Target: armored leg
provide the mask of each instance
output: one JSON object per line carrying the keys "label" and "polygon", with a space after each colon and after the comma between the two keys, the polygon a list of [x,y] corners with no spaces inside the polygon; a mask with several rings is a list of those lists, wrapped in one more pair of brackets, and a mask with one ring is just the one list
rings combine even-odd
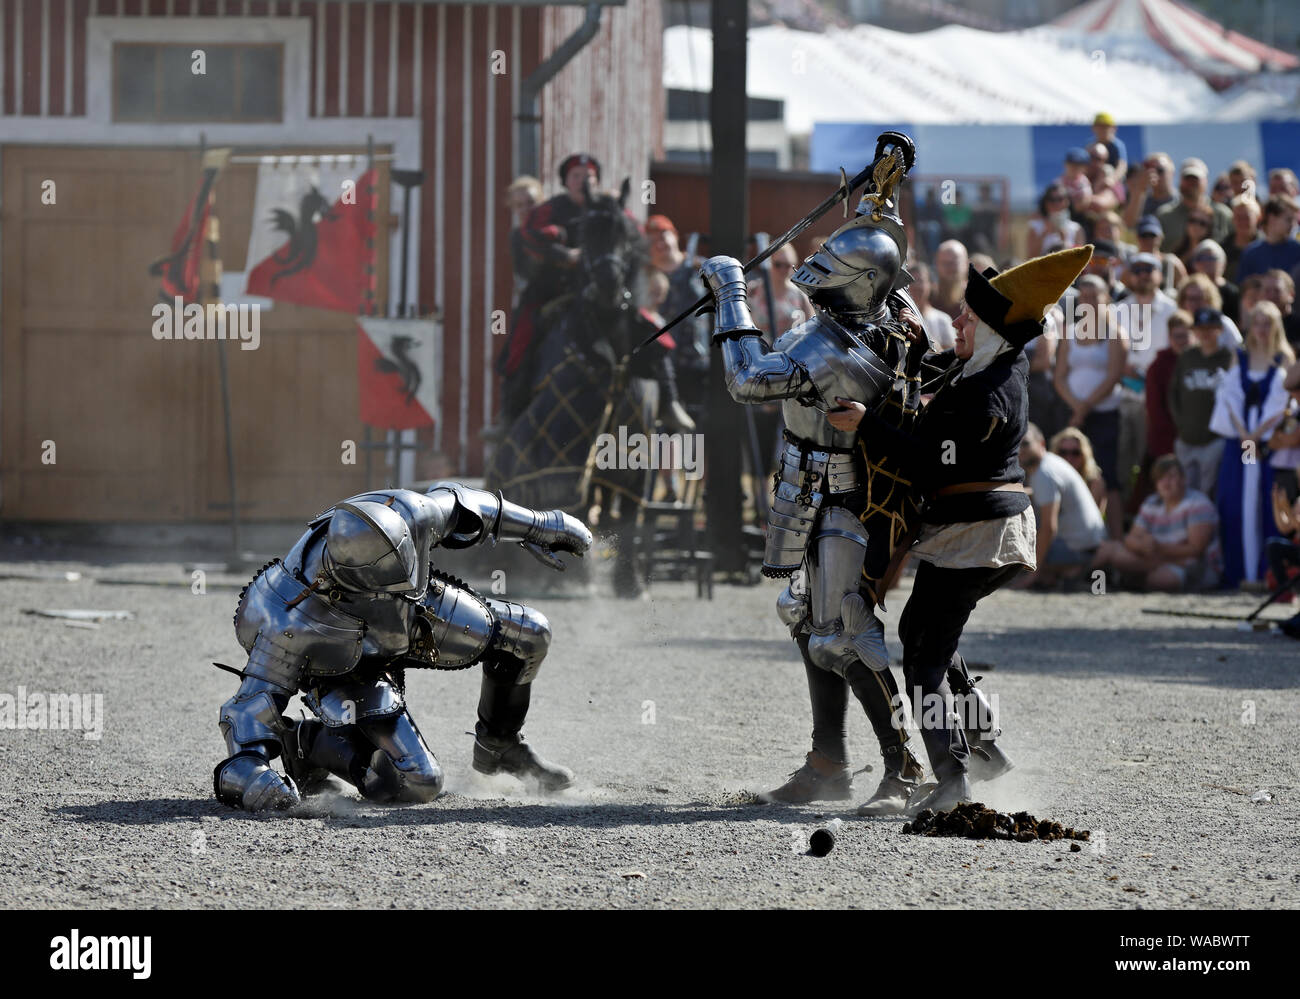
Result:
{"label": "armored leg", "polygon": [[532,683],[548,650],[551,632],[545,617],[538,612],[521,604],[491,599],[490,603],[498,621],[498,629],[483,662],[483,673],[472,763],[475,770],[488,775],[507,773],[522,779],[535,780],[543,791],[559,791],[571,785],[575,776],[569,769],[545,761],[525,741],[522,730],[530,703]]}
{"label": "armored leg", "polygon": [[359,732],[376,748],[370,759],[368,768],[359,787],[365,797],[371,800],[393,802],[430,802],[439,795],[443,786],[443,773],[434,755],[425,742],[409,712],[403,710],[400,714],[364,721],[358,725]]}
{"label": "armored leg", "polygon": [[814,663],[843,677],[850,663],[860,662],[875,670],[888,670],[890,659],[884,637],[883,623],[871,612],[859,591],[867,543],[866,530],[856,517],[843,508],[833,508],[824,512],[810,546],[805,570],[810,594],[809,638],[808,653]]}
{"label": "armored leg", "polygon": [[317,719],[304,719],[293,726],[293,736],[288,740],[284,755],[285,768],[304,796],[318,789],[329,775],[337,776],[359,789],[364,787],[368,768],[375,749],[353,725],[343,728],[330,728]]}
{"label": "armored leg", "polygon": [[813,722],[812,747],[829,759],[844,763],[848,760],[846,727],[849,684],[841,677],[825,670],[809,661],[806,650],[807,636],[798,640],[807,678]]}
{"label": "armored leg", "polygon": [[[851,786],[845,731],[848,692],[851,688],[863,707],[875,731],[885,763],[885,776],[867,814],[891,814],[879,804],[885,789],[891,802],[901,794],[901,804],[891,811],[900,811],[921,773],[920,766],[908,750],[906,730],[895,709],[899,703],[897,685],[890,670],[878,671],[867,667],[855,653],[831,660],[844,671],[831,669],[813,659],[811,647],[818,637],[808,631],[811,606],[818,605],[817,587],[820,579],[807,564],[802,578],[814,580],[814,595],[810,600],[794,582],[777,598],[778,617],[789,627],[799,647],[807,675],[813,718],[813,749],[802,768],[794,772],[784,785],[759,797],[768,802],[797,803],[848,798]],[[836,600],[821,590],[821,611],[827,615]],[[856,588],[860,560],[852,584]],[[820,646],[823,652],[831,646],[824,641]]]}
{"label": "armored leg", "polygon": [[382,802],[426,802],[435,799],[443,787],[443,772],[405,706],[404,697],[392,679],[385,675],[368,682],[342,682],[305,694],[304,701],[318,718],[298,724],[290,746],[293,762],[286,757],[287,766],[306,782],[322,770],[335,774],[355,786],[367,799]]}
{"label": "armored leg", "polygon": [[219,726],[231,755],[214,768],[214,793],[218,800],[227,805],[253,811],[271,808],[284,809],[298,803],[301,798],[291,777],[282,776],[270,767],[271,760],[281,754],[284,741],[285,726],[282,714],[292,692],[257,677],[246,677],[234,696],[222,705],[219,716]]}

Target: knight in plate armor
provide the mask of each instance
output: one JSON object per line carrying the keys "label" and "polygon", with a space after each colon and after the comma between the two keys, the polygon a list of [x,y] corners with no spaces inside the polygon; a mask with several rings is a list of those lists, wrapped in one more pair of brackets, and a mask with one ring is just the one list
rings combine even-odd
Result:
{"label": "knight in plate armor", "polygon": [[[900,414],[919,409],[920,362],[927,348],[915,307],[905,292],[907,241],[894,192],[915,161],[914,143],[902,133],[886,132],[879,137],[871,178],[856,214],[805,260],[792,279],[815,305],[815,315],[768,345],[751,320],[742,265],[733,258],[719,255],[707,261],[701,272],[715,303],[713,343],[721,348],[727,387],[734,400],[747,404],[781,401],[786,431],[767,527],[763,574],[793,580],[778,599],[778,613],[797,643],[806,668],[814,721],[813,750],[789,782],[764,796],[764,800],[792,803],[849,798],[851,783],[844,740],[848,690],[860,700],[879,740],[885,763],[884,777],[867,814],[900,813],[923,771],[907,745],[907,734],[896,707],[901,704],[880,619],[873,613],[878,593],[869,581],[882,576],[898,537],[883,519],[868,516],[873,507],[868,466],[856,430],[837,429],[835,415],[849,399],[874,411],[891,403]],[[894,490],[901,503],[911,490]]]}
{"label": "knight in plate armor", "polygon": [[[443,772],[405,706],[405,669],[465,669],[482,662],[482,680],[472,764],[477,772],[511,774],[552,792],[571,785],[573,773],[538,756],[521,735],[533,683],[552,637],[546,617],[526,605],[482,596],[463,582],[433,569],[430,550],[438,546],[455,549],[504,541],[518,542],[550,567],[564,569],[557,552],[581,555],[591,546],[591,533],[578,520],[560,511],[538,512],[510,503],[499,494],[442,481],[423,493],[402,489],[373,491],[346,499],[313,520],[287,555],[263,567],[241,594],[234,620],[238,640],[249,655],[238,690],[220,709],[219,724],[230,755],[214,768],[214,794],[226,805],[252,810],[290,807],[333,774],[355,786],[366,799],[381,802],[431,802],[442,791]],[[284,717],[289,700],[299,692],[315,717],[296,721]],[[284,775],[270,766],[278,756],[283,759]]]}

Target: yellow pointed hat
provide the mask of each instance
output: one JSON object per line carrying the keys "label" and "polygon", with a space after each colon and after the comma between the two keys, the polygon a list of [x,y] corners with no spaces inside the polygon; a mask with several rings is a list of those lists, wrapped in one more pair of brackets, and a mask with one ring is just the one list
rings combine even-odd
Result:
{"label": "yellow pointed hat", "polygon": [[1092,257],[1094,247],[1090,244],[1059,251],[1035,258],[1000,273],[990,268],[981,274],[972,267],[969,273],[965,299],[974,314],[1011,343],[1022,346],[1041,332],[1041,324],[1047,310],[1056,303],[1082,271]]}

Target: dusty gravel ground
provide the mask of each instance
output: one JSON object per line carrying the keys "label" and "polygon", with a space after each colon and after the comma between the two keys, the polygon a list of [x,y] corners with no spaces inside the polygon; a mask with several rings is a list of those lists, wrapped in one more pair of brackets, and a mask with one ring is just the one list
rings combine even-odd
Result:
{"label": "dusty gravel ground", "polygon": [[[468,768],[478,672],[409,674],[409,704],[448,774],[446,794],[428,806],[376,807],[341,786],[294,815],[250,816],[221,807],[212,798],[211,769],[224,754],[215,715],[238,681],[208,665],[213,659],[243,665],[230,621],[239,578],[210,572],[206,594],[193,594],[182,563],[31,561],[28,548],[0,550],[0,576],[82,572],[82,580],[0,578],[0,692],[87,693],[103,696],[102,738],[70,730],[0,729],[0,899],[8,907],[901,907],[1293,908],[1300,904],[1297,731],[1300,714],[1300,645],[1274,632],[1240,631],[1230,622],[1147,615],[1141,609],[1159,606],[1232,613],[1251,608],[1253,598],[997,594],[980,604],[962,647],[969,660],[994,664],[983,685],[997,695],[1006,748],[1019,768],[976,796],[1003,810],[1025,809],[1093,832],[1092,844],[975,842],[903,836],[901,820],[859,819],[851,809],[873,790],[877,773],[859,775],[850,807],[779,808],[746,803],[802,762],[810,725],[802,667],[772,608],[778,586],[718,587],[709,603],[683,583],[661,583],[646,602],[519,589],[508,596],[533,602],[551,618],[555,640],[537,684],[527,734],[545,754],[578,770],[578,787],[552,799],[531,796],[509,778],[483,779]],[[29,607],[130,610],[135,619],[85,628],[23,614]],[[854,768],[879,761],[862,712],[852,705],[850,734]],[[822,860],[806,854],[808,834],[835,816],[844,818],[835,850]],[[886,620],[894,652],[905,588],[894,594]],[[474,580],[486,584],[487,560]]]}

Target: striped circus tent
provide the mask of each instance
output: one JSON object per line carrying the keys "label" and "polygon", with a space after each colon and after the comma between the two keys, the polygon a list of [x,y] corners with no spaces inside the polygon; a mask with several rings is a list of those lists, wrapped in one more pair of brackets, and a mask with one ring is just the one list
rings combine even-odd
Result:
{"label": "striped circus tent", "polygon": [[1090,0],[1055,19],[1050,25],[1069,31],[1081,32],[1109,39],[1128,38],[1150,39],[1217,88],[1225,88],[1245,76],[1265,71],[1295,70],[1300,64],[1300,58],[1227,28],[1202,13],[1174,0]]}

